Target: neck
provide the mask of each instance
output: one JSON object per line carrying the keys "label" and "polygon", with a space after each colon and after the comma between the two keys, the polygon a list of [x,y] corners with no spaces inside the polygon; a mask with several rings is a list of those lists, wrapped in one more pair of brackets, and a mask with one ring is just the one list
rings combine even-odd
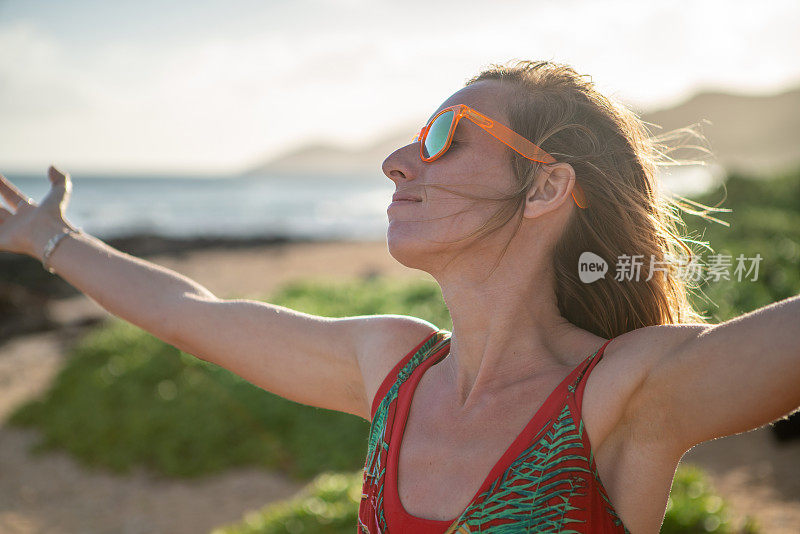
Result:
{"label": "neck", "polygon": [[562,317],[557,307],[553,270],[528,264],[529,270],[525,275],[512,267],[513,263],[502,263],[488,280],[478,272],[479,268],[455,268],[437,278],[453,322],[450,352],[443,362],[441,371],[447,375],[449,384],[454,384],[456,406],[465,411],[491,401],[514,384],[540,375],[561,374],[566,366],[572,367],[575,356],[580,356],[587,346],[596,346],[602,339],[577,327]]}

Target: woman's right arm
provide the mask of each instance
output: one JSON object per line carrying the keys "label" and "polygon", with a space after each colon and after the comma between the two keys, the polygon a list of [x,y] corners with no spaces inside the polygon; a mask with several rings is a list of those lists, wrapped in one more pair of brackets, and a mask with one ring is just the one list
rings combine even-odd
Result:
{"label": "woman's right arm", "polygon": [[[167,342],[174,341],[180,322],[178,302],[187,295],[214,297],[205,287],[178,273],[158,265],[117,250],[94,236],[82,231],[69,234],[60,241],[49,257],[48,265],[59,276],[103,307],[107,311],[149,332]],[[38,222],[32,230],[29,255],[40,261],[47,242],[62,230],[73,226],[65,222],[47,219]]]}
{"label": "woman's right arm", "polygon": [[[296,402],[358,415],[368,420],[371,400],[384,376],[403,355],[436,328],[426,321],[402,315],[384,315],[330,318],[307,314],[277,305],[246,299],[226,300],[218,298],[200,284],[174,271],[117,250],[85,232],[69,234],[62,239],[49,257],[48,265],[61,277],[111,313],[137,326],[181,350],[221,366],[262,388]],[[50,178],[54,187],[39,206],[23,203],[14,215],[0,207],[0,249],[24,253],[40,260],[46,244],[52,236],[70,226],[61,213],[71,188],[69,178],[50,167]],[[0,192],[11,206],[24,196],[0,174]],[[59,197],[57,214],[50,213],[51,195]]]}

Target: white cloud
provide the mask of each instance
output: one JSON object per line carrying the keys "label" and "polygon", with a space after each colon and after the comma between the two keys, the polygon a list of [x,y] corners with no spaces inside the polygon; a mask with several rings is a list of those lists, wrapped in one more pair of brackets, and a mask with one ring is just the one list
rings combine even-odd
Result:
{"label": "white cloud", "polygon": [[[4,165],[44,168],[51,160],[82,168],[236,169],[258,157],[280,151],[311,137],[328,137],[346,145],[363,142],[397,125],[422,120],[470,77],[489,64],[515,58],[550,59],[571,63],[580,72],[590,73],[600,89],[641,107],[676,100],[698,85],[764,91],[800,78],[800,66],[794,57],[800,43],[795,30],[800,6],[787,2],[765,5],[712,1],[684,5],[622,2],[495,2],[490,5],[445,2],[425,5],[419,2],[385,3],[349,1],[345,8],[337,1],[281,3],[279,9],[251,2],[240,21],[232,21],[233,7],[218,22],[207,5],[209,33],[199,31],[205,21],[195,12],[189,29],[174,21],[178,38],[167,32],[171,20],[160,21],[157,32],[147,26],[138,40],[132,30],[92,41],[91,30],[105,21],[89,20],[79,42],[62,33],[49,33],[31,17],[0,26],[0,131],[0,161]],[[182,10],[174,9],[161,15],[179,17]],[[79,18],[69,30],[78,32]]]}

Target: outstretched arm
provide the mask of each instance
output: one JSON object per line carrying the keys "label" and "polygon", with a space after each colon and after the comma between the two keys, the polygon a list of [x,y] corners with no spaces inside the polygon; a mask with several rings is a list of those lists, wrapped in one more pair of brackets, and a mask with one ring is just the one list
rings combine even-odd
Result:
{"label": "outstretched arm", "polygon": [[684,325],[676,327],[650,327],[648,346],[662,347],[659,353],[651,362],[646,376],[631,401],[631,411],[645,426],[647,421],[659,421],[662,438],[682,453],[701,442],[758,428],[791,413],[800,407],[800,295],[774,303],[717,325]]}
{"label": "outstretched arm", "polygon": [[[405,352],[437,328],[418,318],[396,315],[373,315],[331,318],[308,314],[270,303],[247,299],[221,300],[203,286],[179,273],[117,250],[85,232],[63,237],[50,256],[48,265],[61,277],[114,315],[139,327],[165,342],[200,358],[226,368],[261,388],[299,403],[353,414],[369,420],[371,401],[382,379]],[[71,188],[69,177],[51,167],[48,172],[53,188],[39,205],[31,201],[0,174],[0,194],[14,211],[0,207],[0,251],[23,253],[40,260],[49,239],[70,225],[62,216]]]}

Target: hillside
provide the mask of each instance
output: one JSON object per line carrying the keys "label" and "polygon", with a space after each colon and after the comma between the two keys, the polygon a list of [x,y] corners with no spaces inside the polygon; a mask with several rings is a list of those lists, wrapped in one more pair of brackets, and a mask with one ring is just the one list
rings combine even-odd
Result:
{"label": "hillside", "polygon": [[774,171],[800,163],[800,87],[777,95],[761,96],[739,95],[720,93],[701,93],[674,107],[642,115],[643,120],[662,126],[664,130],[653,130],[656,133],[686,126],[706,118],[712,124],[703,126],[703,130],[719,163],[725,167],[755,174],[770,174]]}
{"label": "hillside", "polygon": [[373,177],[377,174],[381,174],[381,164],[388,155],[399,147],[408,144],[419,129],[410,123],[407,128],[399,129],[379,140],[373,145],[354,150],[337,146],[332,144],[316,143],[302,146],[265,162],[248,168],[243,174],[248,175],[317,174],[328,175],[349,175]]}

